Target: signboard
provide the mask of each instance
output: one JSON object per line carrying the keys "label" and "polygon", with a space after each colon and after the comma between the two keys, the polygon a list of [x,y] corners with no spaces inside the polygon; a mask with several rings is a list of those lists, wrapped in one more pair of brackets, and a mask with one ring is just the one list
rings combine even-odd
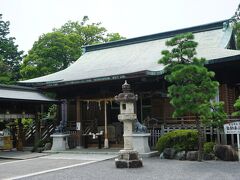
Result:
{"label": "signboard", "polygon": [[239,136],[240,132],[240,121],[236,121],[238,122],[227,123],[229,124],[224,124],[224,133],[227,134],[236,134],[237,138],[238,152],[239,162],[240,160],[240,140]]}
{"label": "signboard", "polygon": [[227,134],[240,134],[240,121],[236,122],[234,122],[226,124],[224,124],[224,133]]}
{"label": "signboard", "polygon": [[81,123],[80,122],[76,122],[76,130],[81,130]]}

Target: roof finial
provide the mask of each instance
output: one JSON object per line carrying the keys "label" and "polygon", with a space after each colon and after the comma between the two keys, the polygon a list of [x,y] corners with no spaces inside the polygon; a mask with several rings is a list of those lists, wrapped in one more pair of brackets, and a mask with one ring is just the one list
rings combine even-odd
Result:
{"label": "roof finial", "polygon": [[130,84],[127,83],[127,80],[125,80],[125,82],[122,86],[122,91],[125,93],[129,93],[131,91],[131,87]]}
{"label": "roof finial", "polygon": [[225,21],[227,22],[223,22],[223,31],[225,32],[229,26],[229,21]]}

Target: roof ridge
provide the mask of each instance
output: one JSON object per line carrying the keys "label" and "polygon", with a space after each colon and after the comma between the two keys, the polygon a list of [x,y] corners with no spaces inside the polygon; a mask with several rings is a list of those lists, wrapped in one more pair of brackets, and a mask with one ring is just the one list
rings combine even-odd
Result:
{"label": "roof ridge", "polygon": [[104,43],[100,44],[84,46],[84,52],[88,52],[93,51],[110,48],[122,46],[127,45],[140,43],[150,41],[167,38],[172,37],[178,34],[189,32],[197,33],[198,32],[208,31],[218,29],[223,28],[223,23],[227,21],[229,21],[229,19],[224,20],[211,23],[201,25],[190,27],[174,30],[164,32],[148,35],[138,37],[122,40]]}

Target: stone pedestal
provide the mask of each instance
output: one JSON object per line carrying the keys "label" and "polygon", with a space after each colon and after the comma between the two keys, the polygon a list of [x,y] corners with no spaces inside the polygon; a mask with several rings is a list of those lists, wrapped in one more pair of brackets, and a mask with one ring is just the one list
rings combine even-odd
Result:
{"label": "stone pedestal", "polygon": [[115,164],[117,168],[138,168],[143,166],[142,159],[139,159],[138,153],[137,151],[129,150],[120,150],[118,157],[118,158],[115,159]]}
{"label": "stone pedestal", "polygon": [[69,134],[51,134],[53,135],[49,136],[53,138],[53,142],[52,146],[51,151],[66,151],[64,150],[68,149],[68,138]]}
{"label": "stone pedestal", "polygon": [[148,142],[148,138],[150,137],[150,133],[134,133],[133,135],[132,133],[133,146],[133,150],[137,151],[139,154],[143,154],[151,152],[150,151],[150,150]]}

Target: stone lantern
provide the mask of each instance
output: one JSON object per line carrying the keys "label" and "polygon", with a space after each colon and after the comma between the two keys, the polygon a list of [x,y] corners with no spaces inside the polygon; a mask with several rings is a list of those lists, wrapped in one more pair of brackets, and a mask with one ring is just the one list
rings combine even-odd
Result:
{"label": "stone lantern", "polygon": [[138,97],[138,96],[130,92],[131,90],[130,85],[125,81],[126,82],[122,85],[122,89],[123,93],[121,93],[117,96],[115,96],[115,101],[120,103],[120,113],[118,116],[119,122],[123,122],[124,134],[123,133],[124,139],[124,149],[119,151],[119,155],[117,159],[115,159],[115,163],[117,168],[135,168],[142,167],[142,161],[138,156],[138,152],[133,150],[133,141],[132,137],[133,123],[137,118],[136,114],[135,113],[135,102],[137,101]]}

